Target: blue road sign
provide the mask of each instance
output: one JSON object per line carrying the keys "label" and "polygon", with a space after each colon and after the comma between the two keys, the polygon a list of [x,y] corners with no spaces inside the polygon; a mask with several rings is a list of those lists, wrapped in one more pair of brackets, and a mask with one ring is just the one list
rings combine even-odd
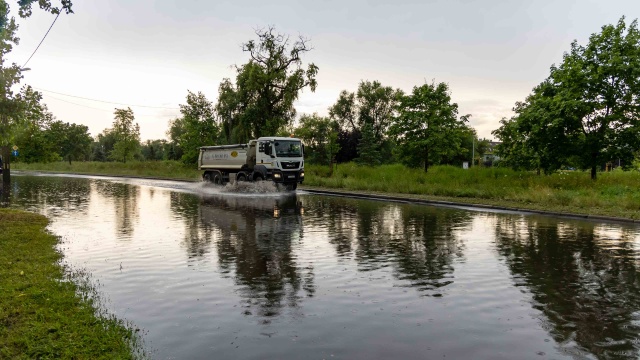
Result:
{"label": "blue road sign", "polygon": [[17,157],[19,153],[18,154],[18,150],[13,150],[12,153],[13,156]]}

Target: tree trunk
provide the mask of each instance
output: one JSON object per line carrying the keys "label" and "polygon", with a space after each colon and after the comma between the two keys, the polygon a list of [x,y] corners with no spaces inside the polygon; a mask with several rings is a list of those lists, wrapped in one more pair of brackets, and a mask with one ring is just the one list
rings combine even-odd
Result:
{"label": "tree trunk", "polygon": [[424,169],[425,173],[428,172],[429,164],[429,149],[427,148],[425,149],[424,158],[425,156]]}
{"label": "tree trunk", "polygon": [[7,145],[6,146],[2,146],[2,150],[3,170],[2,176],[3,180],[3,183],[6,184],[10,183],[10,160],[11,154],[10,147],[11,146]]}
{"label": "tree trunk", "polygon": [[591,171],[591,180],[596,180],[597,176],[597,168],[596,166],[592,166]]}

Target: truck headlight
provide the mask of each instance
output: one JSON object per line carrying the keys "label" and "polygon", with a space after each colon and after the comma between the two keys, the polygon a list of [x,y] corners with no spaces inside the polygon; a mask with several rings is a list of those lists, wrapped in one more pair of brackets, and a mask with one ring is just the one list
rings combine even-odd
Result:
{"label": "truck headlight", "polygon": [[281,178],[281,174],[279,173],[275,173],[274,176],[275,179],[279,179]]}
{"label": "truck headlight", "polygon": [[300,172],[300,175],[298,175],[302,178],[304,178],[304,171]]}

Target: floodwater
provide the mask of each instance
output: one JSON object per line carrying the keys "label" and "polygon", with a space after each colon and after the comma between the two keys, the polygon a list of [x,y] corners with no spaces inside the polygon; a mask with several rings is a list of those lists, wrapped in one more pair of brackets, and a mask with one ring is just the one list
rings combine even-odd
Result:
{"label": "floodwater", "polygon": [[69,265],[89,271],[108,311],[142,329],[145,346],[156,359],[563,359],[620,359],[640,357],[640,229],[637,225],[608,223],[503,212],[492,212],[312,195],[299,191],[291,195],[268,188],[220,189],[209,185],[163,181],[61,176],[18,176],[14,176],[8,192],[10,206],[41,213],[53,219],[49,229],[63,238],[59,247]]}

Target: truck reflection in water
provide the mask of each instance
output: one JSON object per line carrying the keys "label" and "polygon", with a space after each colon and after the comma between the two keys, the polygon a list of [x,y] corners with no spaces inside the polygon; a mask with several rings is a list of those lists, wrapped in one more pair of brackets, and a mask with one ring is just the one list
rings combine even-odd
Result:
{"label": "truck reflection in water", "polygon": [[219,264],[223,273],[230,275],[239,287],[238,293],[242,299],[243,311],[245,315],[255,315],[266,318],[262,321],[268,324],[270,317],[279,315],[285,306],[295,312],[304,297],[313,296],[315,291],[313,265],[303,266],[297,259],[295,249],[301,245],[303,237],[302,204],[295,195],[275,197],[254,197],[216,196],[204,198],[199,209],[202,226],[214,226],[218,231],[214,232]]}

